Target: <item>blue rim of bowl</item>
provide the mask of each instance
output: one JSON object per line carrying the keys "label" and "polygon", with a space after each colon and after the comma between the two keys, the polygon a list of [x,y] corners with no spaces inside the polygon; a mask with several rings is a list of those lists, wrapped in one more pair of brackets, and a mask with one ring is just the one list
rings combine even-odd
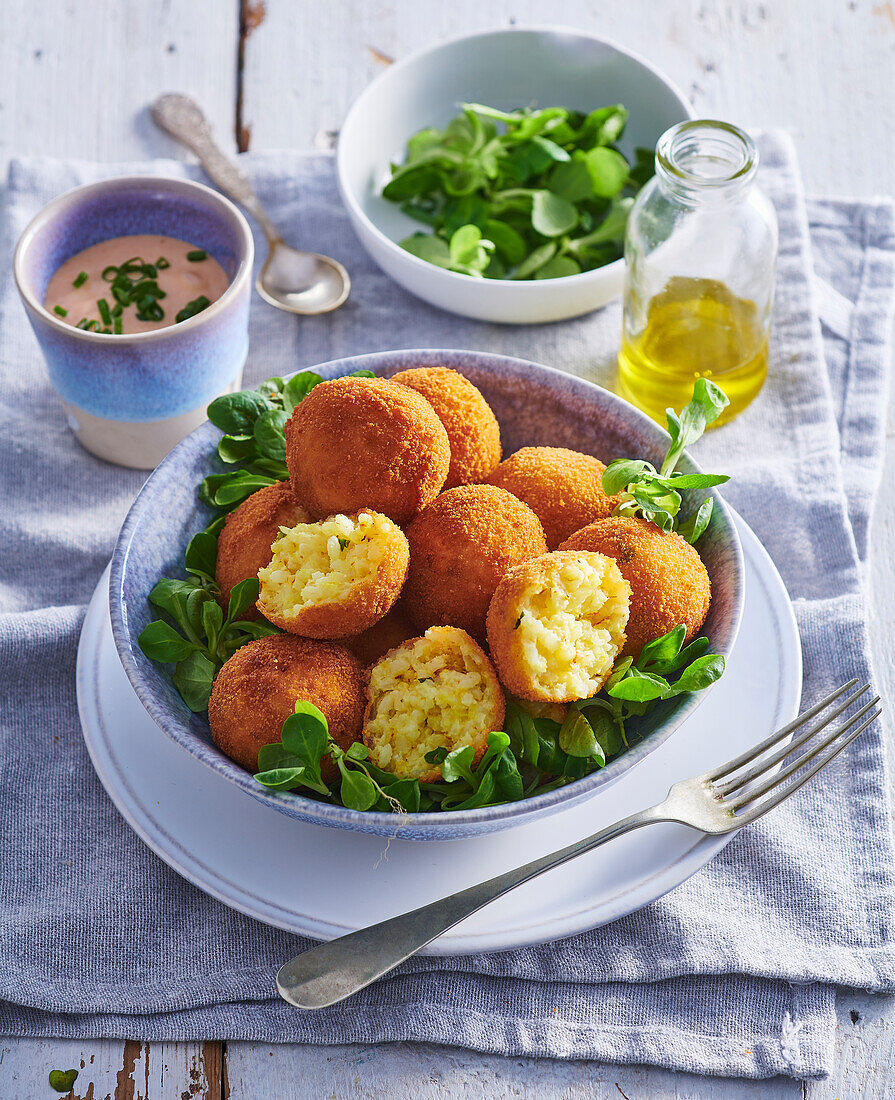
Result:
{"label": "blue rim of bowl", "polygon": [[[225,756],[213,743],[206,743],[184,728],[182,722],[171,715],[164,695],[141,676],[131,645],[121,590],[133,533],[140,516],[142,499],[162,470],[200,433],[210,434],[208,421],[175,447],[145,482],[124,520],[113,554],[110,569],[110,611],[112,631],[118,655],[137,696],[157,725],[174,741],[206,765],[226,777],[251,796],[278,808],[277,803],[294,806],[304,819],[330,826],[355,828],[363,821],[383,829],[394,825],[395,814],[376,811],[357,811],[289,792],[270,792],[259,786],[250,774]],[[687,697],[664,725],[596,772],[546,793],[498,806],[446,812],[420,812],[411,816],[415,828],[472,827],[511,818],[521,820],[590,796],[635,766],[674,733],[702,702],[710,688]],[[497,366],[530,373],[531,369],[557,376],[585,397],[596,389],[620,405],[649,433],[663,432],[653,420],[616,394],[575,375],[531,361],[493,353],[451,349],[402,349],[348,357],[306,367],[333,378],[353,371],[402,363],[409,356],[419,365],[444,365],[447,356],[458,370],[458,360],[469,357],[469,367]],[[728,659],[741,624],[744,598],[744,562],[742,548],[731,511],[715,489],[710,489],[715,508],[725,519],[736,563],[731,633],[725,646],[714,649]],[[694,473],[702,470],[685,452],[684,461]]]}
{"label": "blue rim of bowl", "polygon": [[[254,241],[251,229],[245,217],[235,204],[213,188],[193,180],[178,177],[149,175],[131,175],[111,178],[77,186],[55,197],[37,212],[23,231],[14,249],[13,270],[15,284],[25,304],[58,331],[79,340],[102,343],[111,340],[121,344],[161,342],[175,334],[191,330],[211,320],[221,312],[251,278],[254,260]],[[135,189],[137,185],[171,184],[213,199],[234,221],[242,236],[243,252],[236,271],[223,294],[206,309],[185,321],[165,326],[159,329],[129,334],[94,333],[65,323],[40,302],[26,283],[21,272],[22,260],[26,250],[32,243],[36,232],[76,196]]]}
{"label": "blue rim of bowl", "polygon": [[[676,98],[685,116],[681,121],[694,121],[697,117],[696,112],[680,88],[660,70],[641,55],[608,38],[563,25],[526,25],[487,29],[455,37],[418,51],[392,64],[367,85],[353,102],[342,124],[343,133],[369,91],[421,58],[462,42],[498,34],[514,34],[538,32],[568,36],[592,41],[606,46],[642,66],[660,80]],[[470,276],[437,267],[409,253],[389,237],[370,219],[343,182],[342,161],[343,161],[341,136],[336,148],[336,178],[341,199],[350,215],[368,227],[376,238],[395,254],[408,259],[417,270],[437,271],[452,281],[469,280]],[[622,258],[592,270],[550,280],[551,284],[564,284],[616,271],[625,264]],[[529,288],[518,292],[534,294],[538,287],[538,281],[499,279],[480,280],[483,284],[508,285]]]}

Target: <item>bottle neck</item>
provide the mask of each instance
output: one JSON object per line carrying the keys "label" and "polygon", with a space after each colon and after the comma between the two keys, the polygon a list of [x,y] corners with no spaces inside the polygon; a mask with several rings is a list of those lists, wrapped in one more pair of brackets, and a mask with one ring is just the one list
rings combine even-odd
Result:
{"label": "bottle neck", "polygon": [[746,132],[728,123],[712,120],[691,120],[674,126],[663,134],[656,147],[655,167],[658,184],[669,198],[687,206],[723,205],[739,201],[750,191],[758,166],[759,158],[757,147]]}

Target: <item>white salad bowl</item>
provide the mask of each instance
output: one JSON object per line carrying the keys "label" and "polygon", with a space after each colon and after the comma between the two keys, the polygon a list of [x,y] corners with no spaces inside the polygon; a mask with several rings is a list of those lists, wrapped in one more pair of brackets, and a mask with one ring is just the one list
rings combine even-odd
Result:
{"label": "white salad bowl", "polygon": [[355,231],[375,262],[404,288],[433,305],[475,319],[507,323],[547,322],[582,315],[607,303],[620,294],[625,264],[620,260],[588,272],[562,278],[521,281],[476,278],[439,268],[407,252],[396,243],[423,227],[380,195],[393,163],[403,162],[408,138],[423,127],[444,125],[458,113],[460,102],[478,102],[507,111],[524,106],[564,106],[584,111],[621,102],[631,113],[619,148],[630,157],[636,147],[653,148],[663,131],[694,115],[682,92],[648,62],[604,39],[571,28],[539,27],[487,31],[446,42],[394,64],[370,84],[352,106],[340,132],[336,165],[340,192]]}

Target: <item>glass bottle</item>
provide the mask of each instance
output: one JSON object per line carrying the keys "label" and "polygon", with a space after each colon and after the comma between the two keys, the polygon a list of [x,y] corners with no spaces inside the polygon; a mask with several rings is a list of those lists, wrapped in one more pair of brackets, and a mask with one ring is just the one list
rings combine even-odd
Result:
{"label": "glass bottle", "polygon": [[655,176],[641,191],[629,215],[625,247],[626,271],[623,303],[623,331],[619,362],[619,388],[622,395],[664,425],[667,406],[679,411],[690,399],[695,379],[707,377],[722,387],[731,402],[715,425],[731,419],[756,397],[766,378],[777,247],[777,220],[771,204],[754,183],[759,157],[755,143],[743,130],[721,121],[699,120],[681,123],[666,131],[656,147]]}

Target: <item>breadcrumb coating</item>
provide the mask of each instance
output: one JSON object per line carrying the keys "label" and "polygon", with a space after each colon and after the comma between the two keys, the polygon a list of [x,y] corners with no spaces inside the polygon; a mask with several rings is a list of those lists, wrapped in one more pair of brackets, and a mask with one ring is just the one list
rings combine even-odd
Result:
{"label": "breadcrumb coating", "polygon": [[[358,659],[342,645],[282,634],[254,640],[238,650],[224,665],[214,683],[208,709],[209,722],[215,743],[229,757],[252,773],[258,770],[258,753],[262,745],[279,742],[283,723],[299,700],[310,702],[321,710],[327,719],[330,735],[344,750],[360,737],[365,703],[364,675]],[[324,757],[322,775],[326,782],[333,782],[339,774],[331,759]]]}
{"label": "breadcrumb coating", "polygon": [[416,391],[388,380],[345,377],[316,385],[296,407],[285,428],[287,465],[294,490],[313,518],[320,519],[339,512],[349,514],[363,508],[377,510],[402,526],[437,496],[444,483],[451,463],[447,432],[429,402]]}
{"label": "breadcrumb coating", "polygon": [[[290,527],[311,519],[296,499],[288,481],[268,486],[254,493],[228,515],[219,536],[215,577],[219,590],[218,600],[226,613],[231,590],[238,583],[250,577],[256,577],[259,570],[270,562],[272,555],[271,547],[283,526]],[[254,604],[240,617],[244,619],[257,619],[260,615]]]}
{"label": "breadcrumb coating", "polygon": [[402,600],[412,620],[421,631],[432,625],[451,625],[461,628],[479,640],[484,640],[486,615],[491,598],[499,582],[511,567],[546,552],[547,547],[540,521],[528,506],[503,489],[490,485],[467,485],[444,492],[410,524],[406,531],[410,547],[410,565]]}
{"label": "breadcrumb coating", "polygon": [[257,606],[269,621],[289,632],[317,638],[342,638],[366,630],[386,614],[398,598],[408,571],[409,551],[406,535],[388,517],[366,509],[351,516],[339,514],[317,523],[299,524],[289,529],[284,528],[274,545],[270,564],[259,571],[260,591]]}
{"label": "breadcrumb coating", "polygon": [[625,639],[630,589],[613,560],[600,554],[577,551],[553,552],[511,569],[495,591],[488,613],[487,628],[490,651],[504,686],[513,694],[524,699],[563,704],[595,695],[609,676]]}
{"label": "breadcrumb coating", "polygon": [[675,532],[665,533],[653,523],[634,517],[610,517],[588,525],[563,543],[561,549],[595,551],[613,558],[631,587],[631,604],[624,655],[637,656],[648,642],[667,633],[681,623],[687,627],[686,641],[692,641],[704,623],[711,601],[711,585],[707,571],[696,549]]}
{"label": "breadcrumb coating", "polygon": [[459,372],[443,367],[423,367],[404,370],[392,376],[392,381],[413,388],[429,401],[445,428],[448,436],[451,454],[450,467],[443,489],[449,489],[460,485],[484,481],[501,460],[500,429],[495,416],[479,390]]}
{"label": "breadcrumb coating", "polygon": [[620,498],[606,496],[602,489],[602,476],[606,468],[604,464],[592,456],[564,448],[550,447],[524,447],[499,464],[486,480],[507,490],[529,505],[543,524],[549,549],[554,550],[575,532],[593,521],[610,515]]}
{"label": "breadcrumb coating", "polygon": [[467,744],[475,747],[474,764],[482,758],[487,746],[487,735],[502,728],[505,710],[504,697],[493,666],[484,652],[465,631],[451,627],[432,627],[421,637],[413,639],[390,651],[371,668],[368,687],[368,703],[364,719],[363,737],[374,765],[400,776],[417,777],[424,781],[436,781],[441,776],[441,768],[425,760],[426,754],[443,746],[448,752]]}

